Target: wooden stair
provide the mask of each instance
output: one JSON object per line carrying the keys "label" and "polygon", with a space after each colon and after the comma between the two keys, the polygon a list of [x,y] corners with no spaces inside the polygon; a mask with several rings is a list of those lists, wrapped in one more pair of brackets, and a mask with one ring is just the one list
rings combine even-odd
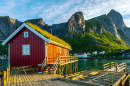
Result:
{"label": "wooden stair", "polygon": [[54,74],[53,67],[54,66],[47,65],[47,66],[44,71],[43,74]]}

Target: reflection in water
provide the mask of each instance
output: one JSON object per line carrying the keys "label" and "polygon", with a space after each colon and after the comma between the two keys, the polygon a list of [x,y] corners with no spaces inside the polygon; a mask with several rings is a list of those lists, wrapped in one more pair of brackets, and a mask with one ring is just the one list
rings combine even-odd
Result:
{"label": "reflection in water", "polygon": [[78,71],[88,70],[92,69],[96,69],[103,70],[103,64],[112,62],[123,63],[121,62],[126,62],[128,68],[130,69],[130,60],[113,60],[99,59],[79,59],[78,66]]}

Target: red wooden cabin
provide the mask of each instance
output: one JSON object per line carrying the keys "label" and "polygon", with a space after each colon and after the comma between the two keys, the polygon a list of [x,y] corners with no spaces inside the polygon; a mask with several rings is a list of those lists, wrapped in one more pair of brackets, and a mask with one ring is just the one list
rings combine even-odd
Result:
{"label": "red wooden cabin", "polygon": [[56,60],[58,56],[69,56],[69,50],[71,50],[71,47],[67,43],[60,39],[41,29],[37,26],[30,23],[23,23],[20,27],[9,36],[2,44],[3,45],[8,44],[9,48],[8,49],[8,63],[12,65],[10,66],[32,66],[37,67],[42,63],[45,58],[47,62],[45,63],[49,64],[53,64]]}

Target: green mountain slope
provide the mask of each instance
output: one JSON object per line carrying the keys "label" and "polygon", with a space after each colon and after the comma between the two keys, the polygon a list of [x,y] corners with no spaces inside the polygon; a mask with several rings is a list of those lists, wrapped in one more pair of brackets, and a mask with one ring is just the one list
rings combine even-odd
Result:
{"label": "green mountain slope", "polygon": [[72,53],[83,52],[88,52],[97,51],[101,51],[103,50],[107,52],[111,52],[111,50],[123,49],[127,49],[129,48],[127,44],[122,40],[117,39],[115,36],[110,33],[111,32],[105,31],[107,32],[103,32],[103,34],[99,34],[94,32],[92,33],[83,33],[79,34],[82,36],[78,37],[80,36],[76,37],[76,36],[73,38],[72,39],[68,38],[62,38],[71,45],[73,50],[71,51]]}
{"label": "green mountain slope", "polygon": [[66,38],[60,37],[71,45],[73,50],[71,51],[72,53],[85,52],[100,51],[105,50],[103,51],[110,52],[111,52],[111,50],[123,49],[127,49],[129,48],[128,44],[124,41],[125,40],[119,39],[111,33],[105,29],[105,28],[102,23],[98,20],[94,18],[86,21],[85,22],[86,25],[85,32],[77,33],[79,32],[73,32],[69,33],[74,37],[70,38],[68,37]]}

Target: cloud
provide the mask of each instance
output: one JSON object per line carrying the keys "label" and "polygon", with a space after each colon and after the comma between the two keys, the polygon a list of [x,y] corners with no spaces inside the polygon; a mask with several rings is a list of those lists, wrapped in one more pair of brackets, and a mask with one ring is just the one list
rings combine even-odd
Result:
{"label": "cloud", "polygon": [[[122,0],[73,0],[69,0],[64,3],[58,4],[54,4],[51,6],[47,7],[47,9],[43,10],[41,14],[39,14],[39,17],[42,17],[48,24],[52,24],[57,23],[67,22],[72,15],[76,12],[78,11],[82,11],[84,15],[85,20],[87,20],[94,17],[99,16],[103,14],[107,14],[111,9],[114,9],[119,12],[123,15],[124,18],[126,16],[124,15],[130,14],[130,9],[129,9],[130,7],[129,2],[130,4],[130,0],[124,0],[126,1]],[[128,23],[125,22],[127,26]]]}
{"label": "cloud", "polygon": [[[46,23],[50,25],[52,24],[56,24],[64,22],[67,22],[70,18],[75,12],[82,11],[84,16],[85,20],[92,19],[90,18],[96,17],[101,15],[106,14],[112,9],[114,9],[120,13],[121,13],[124,19],[125,24],[128,26],[130,26],[129,23],[130,15],[130,4],[129,6],[130,0],[36,0],[3,0],[1,1],[0,2],[0,8],[1,8],[0,12],[0,16],[4,16],[7,15],[13,18],[17,19],[21,21],[24,21],[28,19],[40,18],[44,18],[43,19]],[[127,19],[126,17],[127,15]]]}

